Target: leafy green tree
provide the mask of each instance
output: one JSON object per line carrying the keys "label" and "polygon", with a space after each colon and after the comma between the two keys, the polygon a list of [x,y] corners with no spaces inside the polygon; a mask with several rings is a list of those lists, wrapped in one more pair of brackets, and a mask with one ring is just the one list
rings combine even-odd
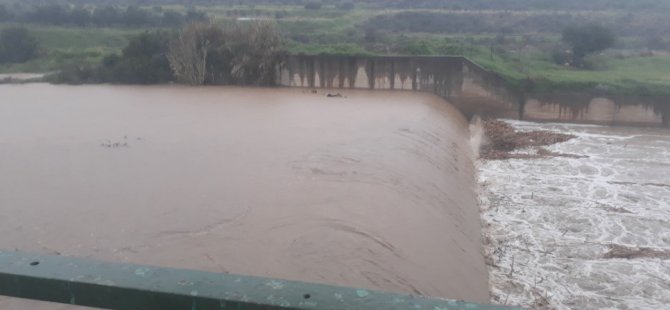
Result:
{"label": "leafy green tree", "polygon": [[315,2],[309,2],[304,5],[304,8],[308,10],[319,10],[322,8],[322,4],[323,3],[314,1]]}
{"label": "leafy green tree", "polygon": [[181,14],[172,10],[167,10],[163,12],[162,20],[161,21],[162,25],[169,26],[182,24],[184,21],[184,16]]}
{"label": "leafy green tree", "polygon": [[207,15],[203,12],[197,11],[197,10],[193,8],[188,10],[186,14],[185,19],[187,22],[196,22],[205,21],[208,19]]}
{"label": "leafy green tree", "polygon": [[123,15],[120,9],[116,7],[112,6],[105,6],[103,7],[96,7],[92,15],[92,19],[94,23],[100,26],[109,26],[123,23],[122,17]]}
{"label": "leafy green tree", "polygon": [[25,18],[30,21],[35,21],[39,23],[52,24],[64,24],[68,19],[69,15],[67,10],[65,7],[58,4],[51,4],[47,5],[43,5],[35,7],[33,11],[26,13]]}
{"label": "leafy green tree", "polygon": [[353,2],[349,1],[345,2],[343,2],[336,5],[337,8],[341,10],[345,10],[349,11],[354,9],[355,8],[355,4]]}
{"label": "leafy green tree", "polygon": [[585,26],[571,26],[566,28],[563,32],[563,40],[571,46],[573,55],[573,65],[580,66],[580,67],[584,65],[584,59],[587,55],[602,51],[612,46],[615,42],[615,36],[610,29],[597,25],[587,25]]}
{"label": "leafy green tree", "polygon": [[0,63],[5,63],[9,62],[14,63],[23,63],[35,57],[38,51],[38,41],[32,36],[31,36],[27,29],[22,27],[12,27],[1,30],[0,34]]}
{"label": "leafy green tree", "polygon": [[131,84],[155,84],[173,81],[174,77],[170,68],[166,55],[170,38],[168,34],[161,32],[146,32],[133,38],[123,50],[120,56],[109,56],[103,59],[100,75],[103,82]]}
{"label": "leafy green tree", "polygon": [[125,24],[134,26],[145,25],[150,23],[150,15],[148,11],[142,8],[135,6],[129,6],[126,10],[124,18]]}
{"label": "leafy green tree", "polygon": [[78,7],[73,9],[70,13],[70,22],[77,26],[83,26],[88,25],[91,21],[91,12],[87,9],[82,7]]}

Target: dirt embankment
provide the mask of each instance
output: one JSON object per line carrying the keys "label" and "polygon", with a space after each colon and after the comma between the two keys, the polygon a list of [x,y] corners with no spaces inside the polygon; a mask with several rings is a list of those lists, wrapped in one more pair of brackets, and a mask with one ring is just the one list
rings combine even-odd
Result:
{"label": "dirt embankment", "polygon": [[[521,132],[517,131],[509,124],[499,120],[488,119],[482,121],[487,140],[480,146],[480,158],[490,160],[500,160],[514,158],[534,158],[555,157],[559,156],[566,157],[580,157],[576,155],[557,153],[542,148],[542,146],[546,146],[567,141],[577,137],[573,135],[569,135],[548,131],[537,131]],[[516,150],[521,150],[526,148],[529,152],[515,153]]]}
{"label": "dirt embankment", "polygon": [[37,82],[41,82],[45,76],[50,73],[8,73],[6,74],[0,74],[0,84],[24,83]]}

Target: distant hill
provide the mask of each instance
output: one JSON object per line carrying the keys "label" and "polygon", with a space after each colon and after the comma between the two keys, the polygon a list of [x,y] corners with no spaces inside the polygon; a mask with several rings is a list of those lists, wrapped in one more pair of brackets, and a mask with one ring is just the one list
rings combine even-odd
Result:
{"label": "distant hill", "polygon": [[[355,0],[356,5],[380,8],[411,8],[463,10],[583,10],[624,10],[629,11],[670,10],[670,1],[664,0],[544,0]],[[0,3],[47,4],[60,3],[67,3],[75,5],[108,5],[112,4],[119,5],[150,5],[179,4],[188,6],[201,5],[303,5],[316,0],[0,0]],[[321,3],[326,6],[333,5],[344,2],[353,2],[350,0],[322,0]]]}

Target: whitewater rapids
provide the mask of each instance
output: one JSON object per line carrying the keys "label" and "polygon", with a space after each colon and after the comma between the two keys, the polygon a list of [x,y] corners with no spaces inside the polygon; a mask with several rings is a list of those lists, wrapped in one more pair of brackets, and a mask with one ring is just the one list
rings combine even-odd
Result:
{"label": "whitewater rapids", "polygon": [[670,305],[670,265],[667,257],[643,256],[630,259],[613,257],[607,253],[614,247],[637,249],[648,248],[660,253],[670,253],[670,131],[666,129],[613,127],[561,124],[543,124],[515,121],[508,121],[518,130],[548,130],[575,135],[576,139],[546,148],[553,152],[576,155],[582,158],[559,157],[538,159],[514,159],[499,161],[480,161],[478,175],[481,191],[480,200],[493,299],[495,303],[542,309],[664,309]]}

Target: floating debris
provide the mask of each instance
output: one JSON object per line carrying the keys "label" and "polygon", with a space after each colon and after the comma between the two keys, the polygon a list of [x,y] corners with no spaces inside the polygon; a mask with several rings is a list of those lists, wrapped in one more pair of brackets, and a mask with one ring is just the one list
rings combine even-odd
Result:
{"label": "floating debris", "polygon": [[608,253],[607,251],[603,256],[603,258],[610,259],[632,259],[651,258],[670,259],[670,250],[663,250],[641,247],[634,247],[612,244],[614,245],[609,245]]}
{"label": "floating debris", "polygon": [[[524,132],[516,131],[511,125],[499,120],[490,119],[482,121],[487,140],[481,145],[480,152],[480,157],[483,159],[497,160],[515,158],[531,158],[554,157],[560,156],[565,157],[580,157],[576,155],[565,154],[550,152],[540,147],[567,141],[577,137],[573,135],[563,134],[544,130]],[[526,148],[534,148],[535,152],[527,153],[514,153],[514,151]]]}
{"label": "floating debris", "polygon": [[[101,144],[101,147],[110,148],[129,148],[130,146],[128,142],[128,136],[124,136],[122,141],[117,141],[107,140]],[[137,141],[141,141],[142,138],[137,137]]]}

